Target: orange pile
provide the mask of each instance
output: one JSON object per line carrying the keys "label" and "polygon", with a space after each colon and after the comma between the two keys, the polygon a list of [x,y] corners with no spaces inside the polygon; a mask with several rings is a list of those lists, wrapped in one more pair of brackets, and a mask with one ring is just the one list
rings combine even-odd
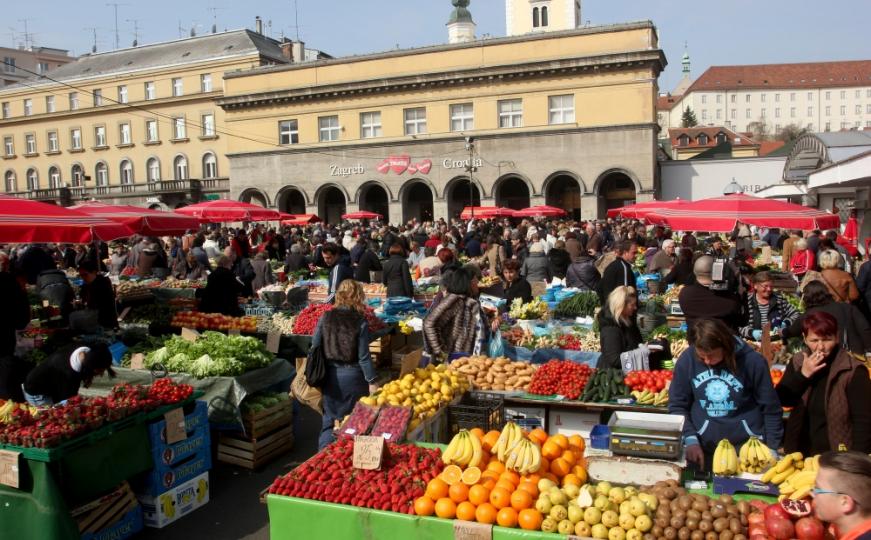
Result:
{"label": "orange pile", "polygon": [[441,475],[428,483],[425,494],[416,500],[414,506],[417,515],[474,521],[506,527],[519,527],[526,530],[540,530],[543,516],[535,507],[535,502],[539,495],[538,482],[541,478],[548,478],[558,484],[576,483],[579,487],[586,482],[583,438],[577,435],[570,437],[563,435],[548,436],[543,429],[535,429],[528,434],[528,438],[541,446],[543,456],[541,469],[535,473],[523,476],[506,469],[490,451],[498,439],[500,432],[495,430],[485,433],[478,428],[469,431],[481,440],[486,459],[482,460],[483,471],[477,467],[470,467],[463,471],[454,465],[446,467]]}

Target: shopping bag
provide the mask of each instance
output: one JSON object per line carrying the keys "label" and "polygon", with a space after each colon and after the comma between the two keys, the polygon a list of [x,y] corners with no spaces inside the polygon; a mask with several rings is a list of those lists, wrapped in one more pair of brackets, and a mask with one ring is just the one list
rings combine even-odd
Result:
{"label": "shopping bag", "polygon": [[490,339],[489,346],[489,357],[494,358],[505,356],[505,349],[503,340],[501,336],[501,332],[497,331],[494,336]]}
{"label": "shopping bag", "polygon": [[320,389],[308,385],[305,374],[306,368],[307,358],[303,357],[296,360],[296,374],[291,384],[291,395],[299,402],[311,408],[323,416],[323,395]]}

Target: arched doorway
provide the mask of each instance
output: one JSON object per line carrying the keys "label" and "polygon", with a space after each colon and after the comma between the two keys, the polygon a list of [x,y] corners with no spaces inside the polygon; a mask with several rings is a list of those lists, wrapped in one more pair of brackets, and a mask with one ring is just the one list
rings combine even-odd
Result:
{"label": "arched doorway", "polygon": [[306,202],[304,194],[299,189],[293,188],[284,188],[279,194],[277,198],[277,207],[279,211],[291,214],[306,214]]}
{"label": "arched doorway", "polygon": [[505,207],[517,210],[528,208],[530,207],[530,192],[527,183],[521,178],[517,176],[508,176],[499,181],[496,187],[495,193],[496,205],[500,207]]}
{"label": "arched doorway", "polygon": [[344,194],[338,187],[332,186],[326,186],[320,190],[317,198],[318,204],[318,213],[320,218],[327,223],[336,224],[341,221],[341,215],[346,213],[346,206],[347,202]]}
{"label": "arched doorway", "polygon": [[404,186],[403,193],[401,198],[403,211],[403,222],[407,222],[416,218],[419,222],[429,221],[433,221],[433,193],[430,187],[423,182],[412,180]]}
{"label": "arched doorway", "polygon": [[581,196],[581,186],[577,179],[567,174],[559,174],[547,180],[545,191],[545,204],[551,206],[563,209],[567,212],[569,217],[576,220],[580,220]]}
{"label": "arched doorway", "polygon": [[617,171],[608,173],[599,179],[597,193],[599,202],[598,217],[603,219],[608,209],[619,208],[628,205],[634,204],[636,200],[636,187],[634,181],[626,174],[622,172]]}
{"label": "arched doorway", "polygon": [[264,207],[264,208],[269,206],[268,199],[266,195],[261,191],[253,188],[243,191],[239,198],[241,202],[253,204]]}
{"label": "arched doorway", "polygon": [[382,215],[386,221],[389,219],[389,199],[388,194],[385,188],[379,184],[375,183],[370,183],[361,187],[358,198],[360,210],[372,212]]}
{"label": "arched doorway", "polygon": [[458,217],[464,208],[468,206],[481,206],[481,200],[480,192],[477,184],[470,182],[468,178],[458,178],[451,182],[446,189],[446,196],[448,208],[448,215],[452,218]]}

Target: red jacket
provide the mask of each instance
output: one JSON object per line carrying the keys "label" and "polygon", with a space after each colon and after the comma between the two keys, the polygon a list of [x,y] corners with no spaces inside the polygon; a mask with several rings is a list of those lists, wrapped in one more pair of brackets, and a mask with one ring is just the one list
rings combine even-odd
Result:
{"label": "red jacket", "polygon": [[796,251],[795,253],[790,261],[789,268],[792,273],[798,276],[804,275],[807,271],[812,270],[815,266],[815,256],[813,252],[808,249]]}

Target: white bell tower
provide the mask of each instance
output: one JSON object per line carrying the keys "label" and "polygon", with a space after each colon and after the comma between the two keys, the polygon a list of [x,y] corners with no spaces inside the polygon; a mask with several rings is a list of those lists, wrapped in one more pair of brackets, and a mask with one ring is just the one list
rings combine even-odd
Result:
{"label": "white bell tower", "polygon": [[452,5],[455,7],[447,24],[450,44],[474,41],[476,25],[473,20],[470,11],[467,9],[471,0],[452,0]]}
{"label": "white bell tower", "polygon": [[581,22],[581,0],[506,0],[506,32],[508,36],[516,36],[536,32],[557,31],[571,29],[579,27]]}

